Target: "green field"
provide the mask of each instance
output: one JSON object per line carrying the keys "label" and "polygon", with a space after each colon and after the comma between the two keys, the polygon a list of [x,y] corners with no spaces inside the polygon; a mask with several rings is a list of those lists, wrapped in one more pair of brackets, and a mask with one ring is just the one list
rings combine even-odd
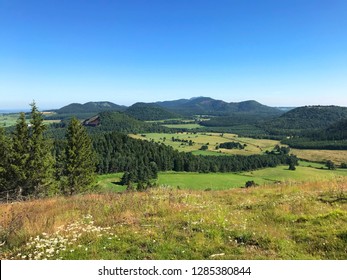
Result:
{"label": "green field", "polygon": [[99,175],[97,178],[96,186],[104,191],[110,191],[123,192],[126,188],[127,187],[118,184],[120,181],[123,174],[124,173],[112,173],[114,174],[109,174]]}
{"label": "green field", "polygon": [[163,126],[170,128],[188,129],[192,129],[204,127],[196,123],[189,123],[185,124],[183,123],[181,124],[164,124]]}
{"label": "green field", "polygon": [[[8,127],[16,125],[16,123],[20,115],[19,113],[12,113],[10,114],[0,114],[0,126],[4,127]],[[60,120],[44,120],[44,124],[48,125],[48,124],[60,122]],[[52,113],[48,112],[50,113],[46,113],[43,115],[52,115]]]}
{"label": "green field", "polygon": [[15,125],[17,120],[19,116],[19,114],[0,114],[0,126],[5,127],[7,127]]}
{"label": "green field", "polygon": [[[182,189],[201,190],[211,189],[212,190],[223,190],[245,186],[245,182],[253,180],[258,185],[265,185],[277,183],[287,183],[314,181],[334,180],[347,176],[347,169],[326,170],[323,165],[315,163],[300,162],[301,165],[297,167],[295,171],[288,170],[288,166],[280,166],[273,168],[268,168],[249,172],[231,173],[215,173],[161,172],[159,173],[157,182],[159,186],[168,186]],[[118,184],[122,175],[122,173],[99,175],[97,185],[103,190],[121,192],[125,190],[125,187]]]}
{"label": "green field", "polygon": [[280,166],[273,168],[268,168],[249,172],[233,173],[209,173],[205,174],[201,173],[171,172],[160,173],[158,180],[159,185],[179,186],[182,189],[196,189],[203,190],[205,189],[220,190],[228,189],[238,187],[243,187],[247,181],[253,180],[256,184],[260,185],[283,182],[284,183],[314,181],[321,181],[329,179],[334,179],[347,176],[347,170],[343,169],[331,170],[315,168],[303,166],[298,166],[295,171],[288,170],[288,166]]}
{"label": "green field", "polygon": [[[239,155],[263,154],[266,150],[270,151],[277,145],[281,145],[280,141],[265,139],[256,139],[244,137],[239,137],[235,134],[225,133],[209,133],[211,132],[203,133],[181,132],[179,133],[148,133],[140,135],[138,134],[131,134],[128,136],[137,139],[152,141],[171,146],[181,152],[191,152],[195,155],[232,155],[230,154]],[[340,164],[347,161],[347,151],[329,150],[314,150],[292,149],[290,152],[302,159],[314,162],[326,162],[327,160],[331,160],[336,164]],[[232,141],[248,145],[243,149],[216,149],[216,145],[226,142],[230,142]],[[176,139],[193,141],[193,145],[189,146],[189,144],[177,141],[178,142],[172,141],[172,136]],[[205,145],[208,144],[208,150],[204,151],[200,150],[201,146]]]}

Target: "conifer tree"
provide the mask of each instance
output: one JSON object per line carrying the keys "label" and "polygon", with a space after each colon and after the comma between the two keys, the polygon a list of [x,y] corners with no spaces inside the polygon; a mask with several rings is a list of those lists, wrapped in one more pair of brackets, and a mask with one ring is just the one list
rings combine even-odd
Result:
{"label": "conifer tree", "polygon": [[22,112],[19,117],[16,124],[15,129],[12,136],[13,156],[13,164],[12,166],[13,170],[13,174],[12,183],[14,187],[17,191],[17,196],[25,195],[27,194],[28,184],[27,178],[28,172],[29,147],[29,135],[28,126],[26,122],[26,118],[24,113]]}
{"label": "conifer tree", "polygon": [[4,129],[0,126],[0,197],[4,197],[8,195],[10,190],[12,196],[13,186],[12,181],[13,177],[11,165],[12,156],[12,146],[9,138],[5,133]]}
{"label": "conifer tree", "polygon": [[76,118],[72,118],[68,126],[66,134],[67,145],[65,151],[65,163],[64,174],[66,177],[63,188],[65,193],[70,195],[88,190],[88,189],[94,180],[95,176],[95,164],[94,153],[93,153],[91,140],[86,131],[86,130]]}
{"label": "conifer tree", "polygon": [[53,158],[51,154],[51,149],[48,140],[45,139],[43,134],[46,128],[44,124],[42,115],[38,110],[34,101],[31,105],[31,117],[30,124],[27,124],[25,114],[21,113],[12,136],[13,155],[11,168],[12,176],[12,183],[17,190],[18,196],[33,196],[46,195],[53,183]]}
{"label": "conifer tree", "polygon": [[43,122],[42,113],[39,111],[34,101],[31,105],[31,116],[29,134],[29,144],[28,173],[27,177],[28,183],[28,192],[31,194],[38,195],[47,194],[50,188],[53,183],[53,158],[51,152],[51,147],[49,142],[45,139],[43,134],[46,129],[46,127]]}

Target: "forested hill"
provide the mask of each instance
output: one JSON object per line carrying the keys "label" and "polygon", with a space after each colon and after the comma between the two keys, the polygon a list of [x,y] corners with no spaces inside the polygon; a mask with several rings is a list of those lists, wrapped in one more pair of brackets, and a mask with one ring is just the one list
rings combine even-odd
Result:
{"label": "forested hill", "polygon": [[293,136],[288,139],[282,140],[282,143],[294,148],[305,149],[322,149],[343,150],[347,149],[347,107],[329,106],[308,106],[306,107],[301,107],[290,111],[279,118],[267,123],[267,130],[273,133],[277,133],[282,135]]}
{"label": "forested hill", "polygon": [[108,101],[98,102],[90,102],[83,104],[77,103],[73,103],[56,110],[55,111],[60,118],[61,119],[74,115],[81,119],[90,117],[104,111],[112,111],[127,112],[127,114],[141,120],[156,120],[167,119],[199,115],[224,116],[234,115],[240,113],[267,116],[278,116],[284,113],[283,111],[277,108],[264,105],[256,101],[251,100],[240,102],[231,102],[229,103],[222,100],[218,100],[208,97],[199,97],[195,98],[149,103],[138,102],[129,107],[118,105]]}
{"label": "forested hill", "polygon": [[343,120],[333,124],[334,125],[329,126],[326,130],[321,133],[322,137],[326,137],[326,139],[333,140],[347,140],[347,118]]}
{"label": "forested hill", "polygon": [[181,118],[182,116],[178,114],[171,112],[168,110],[157,105],[158,104],[148,103],[136,103],[126,109],[125,113],[137,119],[146,121],[163,120],[168,119]]}
{"label": "forested hill", "polygon": [[251,113],[256,114],[258,113],[276,116],[278,116],[284,112],[276,108],[271,107],[263,105],[257,102],[252,100],[248,101],[227,103],[227,102],[221,100],[217,100],[207,97],[197,97],[199,98],[183,99],[171,101],[157,102],[156,104],[173,112],[187,116],[198,115],[226,116],[237,113]]}
{"label": "forested hill", "polygon": [[118,105],[111,102],[105,101],[101,101],[103,102],[90,102],[83,104],[77,103],[73,103],[63,107],[55,111],[59,114],[67,114],[86,113],[98,113],[104,111],[123,111],[127,108],[124,106]]}
{"label": "forested hill", "polygon": [[273,126],[281,127],[286,128],[293,129],[322,128],[326,128],[331,125],[343,119],[347,118],[347,107],[331,106],[305,106],[296,108],[284,114],[276,120],[277,121],[272,122]]}

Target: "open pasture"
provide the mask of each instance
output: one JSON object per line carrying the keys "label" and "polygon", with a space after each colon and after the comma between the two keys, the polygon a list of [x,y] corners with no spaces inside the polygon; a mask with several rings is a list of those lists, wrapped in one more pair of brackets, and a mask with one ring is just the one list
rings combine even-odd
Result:
{"label": "open pasture", "polygon": [[170,128],[187,129],[192,129],[204,127],[199,124],[195,123],[182,123],[180,124],[163,124],[163,126]]}
{"label": "open pasture", "polygon": [[[0,126],[3,127],[8,127],[16,125],[16,123],[20,115],[19,113],[12,113],[10,114],[0,114]],[[61,121],[57,119],[58,120],[44,120],[44,124],[48,125],[52,123],[57,123]],[[43,115],[52,115],[55,113],[48,112],[47,113],[43,113]]]}
{"label": "open pasture", "polygon": [[[183,152],[191,152],[196,155],[244,155],[261,154],[267,151],[271,151],[276,145],[281,145],[280,141],[267,139],[258,139],[243,137],[239,137],[235,134],[227,133],[204,133],[182,132],[180,133],[160,133],[132,134],[128,136],[138,139],[163,143]],[[339,164],[347,162],[347,151],[339,150],[324,150],[302,149],[291,149],[291,153],[297,156],[298,158],[314,162],[324,162],[330,160],[339,165]],[[247,146],[243,149],[216,149],[216,146],[226,142],[238,142]],[[208,149],[203,151],[199,149],[204,145],[208,145]],[[189,141],[193,141],[191,145],[184,141]],[[173,138],[178,141],[172,141]]]}
{"label": "open pasture", "polygon": [[[247,181],[253,181],[259,186],[271,184],[283,183],[287,184],[301,182],[307,182],[311,181],[316,182],[328,180],[334,180],[347,177],[347,169],[328,170],[321,164],[312,164],[305,162],[300,162],[301,165],[296,167],[295,171],[288,170],[288,166],[278,166],[274,168],[267,168],[248,172],[228,173],[205,173],[183,172],[159,172],[157,182],[159,186],[168,186],[176,188],[195,190],[224,190],[234,188],[243,187]],[[119,185],[122,173],[98,175],[97,186],[103,191],[111,191],[120,192],[124,191],[127,187]]]}
{"label": "open pasture", "polygon": [[[179,133],[154,133],[138,134],[136,135],[132,134],[128,135],[137,139],[152,141],[169,145],[180,151],[189,152],[194,152],[194,154],[200,154],[207,155],[205,154],[224,155],[237,154],[242,155],[261,154],[267,150],[271,150],[281,142],[274,140],[262,139],[258,139],[239,137],[235,134],[225,133],[198,133],[183,132]],[[215,149],[219,144],[232,141],[247,145],[244,149]],[[202,152],[200,149],[204,145],[208,145],[208,150]],[[192,141],[192,145],[189,145],[188,141]]]}
{"label": "open pasture", "polygon": [[0,126],[3,127],[7,127],[15,125],[17,120],[19,116],[19,114],[14,114],[15,113],[11,114],[0,114]]}
{"label": "open pasture", "polygon": [[320,162],[327,162],[325,161],[330,160],[332,161],[336,164],[346,163],[347,161],[347,151],[345,150],[324,150],[302,149],[291,149],[291,152],[299,157],[299,158],[304,159],[309,161]]}
{"label": "open pasture", "polygon": [[190,189],[203,190],[207,189],[216,190],[223,190],[232,188],[243,187],[247,181],[253,181],[260,186],[265,184],[284,183],[305,182],[312,181],[317,182],[327,180],[332,180],[347,176],[347,170],[339,169],[333,171],[325,169],[315,168],[303,166],[298,166],[295,171],[288,170],[288,166],[279,166],[274,168],[268,168],[249,172],[231,173],[197,173],[175,172],[163,172],[159,174],[158,181],[159,185],[167,185],[181,188],[182,189]]}

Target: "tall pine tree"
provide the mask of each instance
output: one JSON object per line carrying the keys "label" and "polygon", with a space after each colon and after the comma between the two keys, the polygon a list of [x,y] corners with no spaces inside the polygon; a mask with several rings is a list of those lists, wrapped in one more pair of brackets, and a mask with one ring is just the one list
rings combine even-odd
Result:
{"label": "tall pine tree", "polygon": [[65,166],[63,174],[66,176],[64,181],[63,192],[70,195],[88,190],[95,178],[95,160],[91,140],[87,134],[86,130],[76,118],[72,118],[68,126],[66,134],[67,145],[65,151]]}
{"label": "tall pine tree", "polygon": [[12,136],[13,154],[13,165],[12,163],[13,173],[12,183],[17,191],[17,195],[20,196],[24,195],[24,196],[29,194],[29,184],[27,180],[28,172],[29,147],[29,138],[28,123],[27,125],[25,114],[21,112],[16,124],[15,129]]}
{"label": "tall pine tree", "polygon": [[29,131],[29,145],[28,172],[27,180],[28,180],[29,189],[28,190],[30,194],[39,195],[44,195],[48,194],[49,190],[53,183],[53,158],[51,152],[51,145],[47,139],[45,139],[43,134],[46,129],[46,127],[43,122],[43,117],[41,111],[40,113],[34,101],[31,105],[31,117]]}
{"label": "tall pine tree", "polygon": [[8,197],[10,194],[11,198],[14,194],[13,183],[12,185],[13,176],[11,164],[13,154],[12,153],[12,146],[9,138],[5,133],[3,127],[0,127],[0,198]]}
{"label": "tall pine tree", "polygon": [[21,113],[12,136],[13,155],[11,169],[12,175],[12,183],[17,190],[17,194],[19,197],[24,196],[38,196],[47,195],[53,183],[53,158],[51,154],[51,148],[47,139],[45,139],[43,134],[46,128],[44,124],[42,115],[38,110],[35,103],[31,103],[31,116],[30,123],[28,124],[24,113]]}

